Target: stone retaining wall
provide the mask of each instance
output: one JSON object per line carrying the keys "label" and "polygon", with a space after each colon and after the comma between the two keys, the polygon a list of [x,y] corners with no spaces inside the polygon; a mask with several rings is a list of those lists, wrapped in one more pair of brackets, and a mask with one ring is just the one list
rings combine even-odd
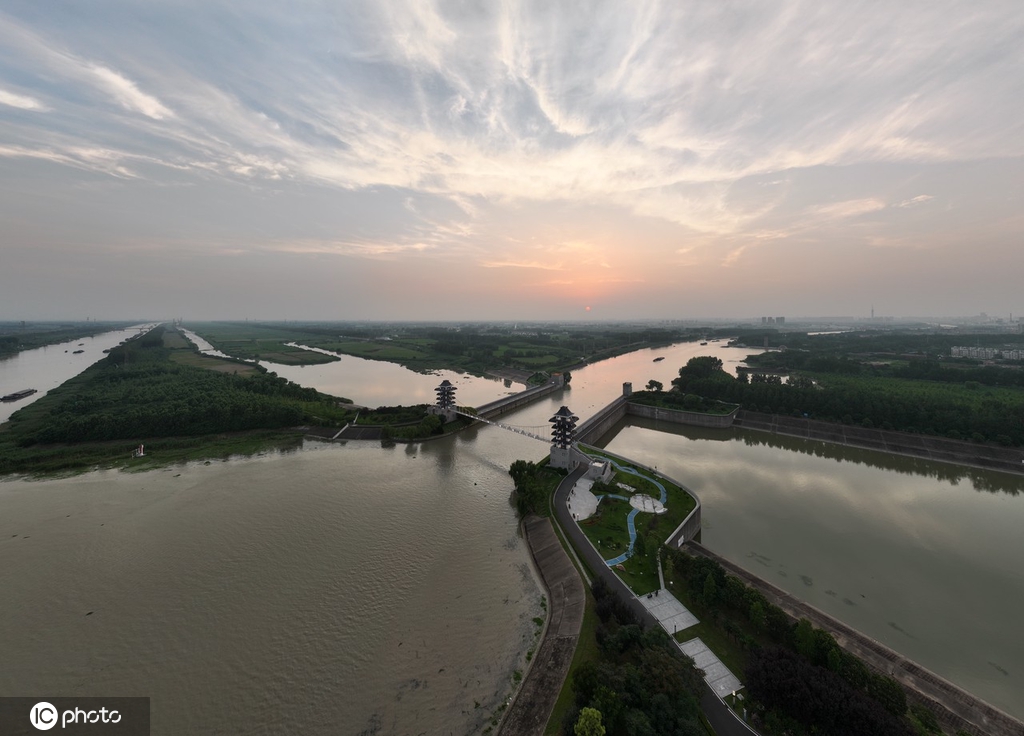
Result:
{"label": "stone retaining wall", "polygon": [[734,426],[756,430],[921,458],[1015,473],[1024,473],[1024,450],[979,443],[966,442],[933,436],[867,428],[794,417],[766,414],[742,410],[737,414]]}
{"label": "stone retaining wall", "polygon": [[630,402],[627,406],[626,413],[631,416],[638,416],[646,418],[666,421],[674,423],[712,428],[727,428],[732,426],[738,407],[728,414],[724,415],[716,415],[665,408]]}

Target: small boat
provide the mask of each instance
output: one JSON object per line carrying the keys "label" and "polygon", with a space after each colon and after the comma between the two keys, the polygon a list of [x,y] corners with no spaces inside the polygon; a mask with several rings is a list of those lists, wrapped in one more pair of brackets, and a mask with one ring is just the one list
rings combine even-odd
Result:
{"label": "small boat", "polygon": [[16,392],[0,397],[0,401],[7,402],[15,401],[37,393],[37,390],[33,389],[28,389]]}
{"label": "small boat", "polygon": [[699,344],[703,346],[709,344],[705,341],[703,342],[702,342]]}
{"label": "small boat", "polygon": [[84,350],[80,350],[82,349],[73,351],[73,354],[79,354],[84,353]]}
{"label": "small boat", "polygon": [[663,356],[661,356],[656,358],[651,362],[659,362],[664,360],[666,358]]}

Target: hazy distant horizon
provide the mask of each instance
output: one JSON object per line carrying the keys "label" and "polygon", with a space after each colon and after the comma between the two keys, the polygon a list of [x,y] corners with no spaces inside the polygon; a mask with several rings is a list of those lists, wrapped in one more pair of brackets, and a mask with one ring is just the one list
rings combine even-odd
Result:
{"label": "hazy distant horizon", "polygon": [[234,0],[187,5],[10,1],[0,16],[0,320],[114,318],[129,314],[168,314],[191,320],[549,320],[726,319],[823,314],[867,316],[1024,314],[1024,76],[1024,7],[1019,2],[874,4],[813,2],[601,5],[451,3],[392,0],[256,7]]}
{"label": "hazy distant horizon", "polygon": [[[855,315],[787,316],[763,315],[775,319],[783,316],[785,323],[762,325],[761,316],[723,317],[662,317],[625,319],[589,318],[479,319],[467,318],[431,319],[422,318],[368,319],[341,318],[333,319],[313,316],[302,318],[222,318],[218,317],[196,318],[162,317],[118,317],[107,319],[90,319],[97,324],[134,324],[169,323],[182,318],[184,325],[217,323],[290,324],[421,325],[493,325],[526,327],[536,325],[578,325],[583,327],[609,325],[661,325],[687,327],[712,326],[746,328],[770,327],[785,330],[792,327],[823,326],[831,325],[864,328],[896,328],[919,325],[952,326],[1004,327],[1019,331],[1024,318],[1016,316],[982,315],[972,315],[860,316]],[[22,320],[29,326],[35,324],[85,322],[80,317],[40,318]],[[21,320],[0,319],[0,327],[18,324]]]}

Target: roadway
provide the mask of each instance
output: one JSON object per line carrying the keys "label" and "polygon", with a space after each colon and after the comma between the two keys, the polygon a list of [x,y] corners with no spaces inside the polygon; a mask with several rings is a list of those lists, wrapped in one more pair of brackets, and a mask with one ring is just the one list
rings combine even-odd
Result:
{"label": "roadway", "polygon": [[[608,566],[572,518],[567,507],[568,494],[578,479],[586,473],[586,466],[581,466],[566,477],[555,490],[554,505],[557,522],[570,539],[574,547],[595,576],[602,578],[634,612],[644,626],[659,626],[657,620]],[[751,736],[752,731],[734,715],[725,703],[718,698],[706,681],[700,700],[701,708],[718,736]]]}

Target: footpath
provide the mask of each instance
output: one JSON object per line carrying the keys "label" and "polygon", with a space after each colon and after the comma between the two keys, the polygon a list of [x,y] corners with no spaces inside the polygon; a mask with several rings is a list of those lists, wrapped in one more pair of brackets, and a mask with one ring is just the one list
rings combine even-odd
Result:
{"label": "footpath", "polygon": [[549,520],[532,514],[523,521],[524,536],[547,591],[548,617],[541,643],[519,690],[501,722],[499,733],[503,736],[542,736],[564,682],[573,658],[580,632],[586,602],[583,584],[578,573],[560,543]]}

